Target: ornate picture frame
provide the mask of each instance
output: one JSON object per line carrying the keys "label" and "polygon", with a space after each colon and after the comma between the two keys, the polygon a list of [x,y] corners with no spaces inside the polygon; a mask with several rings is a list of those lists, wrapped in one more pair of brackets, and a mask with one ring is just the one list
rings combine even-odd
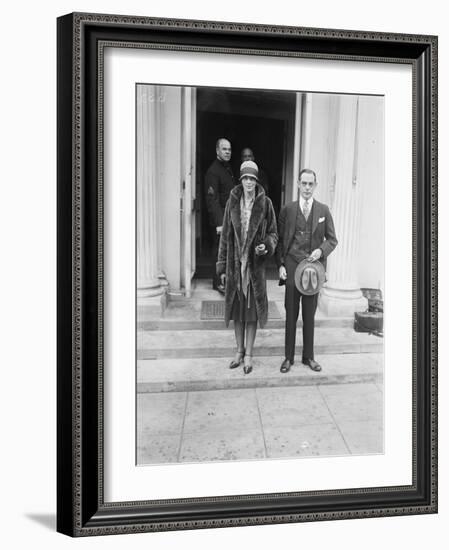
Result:
{"label": "ornate picture frame", "polygon": [[[57,531],[72,536],[80,536],[282,523],[429,513],[437,513],[437,37],[432,36],[305,28],[76,13],[58,18],[58,203],[58,289],[58,427],[58,482]],[[413,291],[412,354],[412,484],[406,485],[222,496],[210,495],[198,498],[154,499],[149,490],[148,499],[138,501],[106,502],[104,496],[104,393],[104,279],[104,213],[103,132],[104,52],[106,47],[143,49],[149,47],[171,51],[234,54],[280,58],[296,57],[308,59],[408,65],[412,70],[412,196],[413,259],[411,264]]]}

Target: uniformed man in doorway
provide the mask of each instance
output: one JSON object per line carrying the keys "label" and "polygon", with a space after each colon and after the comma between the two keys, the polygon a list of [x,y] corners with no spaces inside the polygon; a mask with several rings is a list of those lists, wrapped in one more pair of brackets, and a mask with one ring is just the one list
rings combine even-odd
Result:
{"label": "uniformed man in doorway", "polygon": [[230,163],[232,153],[231,144],[229,140],[225,138],[219,138],[216,143],[216,158],[212,163],[208,169],[205,176],[205,190],[206,202],[210,224],[214,233],[213,238],[213,247],[212,252],[213,258],[213,262],[211,270],[213,288],[224,294],[224,288],[220,281],[215,273],[215,263],[217,259],[218,249],[218,245],[222,228],[223,218],[225,207],[231,190],[236,184]]}

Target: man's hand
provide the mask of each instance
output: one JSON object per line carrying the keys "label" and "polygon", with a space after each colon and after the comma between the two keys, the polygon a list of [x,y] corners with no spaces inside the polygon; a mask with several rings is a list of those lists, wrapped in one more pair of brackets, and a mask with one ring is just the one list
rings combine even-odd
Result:
{"label": "man's hand", "polygon": [[313,262],[321,258],[322,254],[322,250],[320,248],[316,248],[311,254],[308,259],[309,261]]}
{"label": "man's hand", "polygon": [[287,278],[287,272],[285,266],[280,266],[279,269],[279,278],[282,280],[286,280]]}
{"label": "man's hand", "polygon": [[262,243],[262,244],[257,245],[255,249],[256,255],[260,256],[264,255],[268,253],[268,251],[266,248],[265,244]]}
{"label": "man's hand", "polygon": [[222,286],[224,287],[226,282],[226,273],[225,275],[224,273],[220,275],[220,281]]}
{"label": "man's hand", "polygon": [[222,226],[217,226],[216,228],[216,232],[217,234],[221,234],[222,230]]}

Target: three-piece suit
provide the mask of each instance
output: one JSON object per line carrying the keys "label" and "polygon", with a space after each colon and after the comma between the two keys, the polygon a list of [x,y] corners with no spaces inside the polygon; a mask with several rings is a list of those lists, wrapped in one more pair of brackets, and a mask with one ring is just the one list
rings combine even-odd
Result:
{"label": "three-piece suit", "polygon": [[285,356],[293,365],[295,352],[296,330],[300,301],[302,306],[303,334],[302,360],[314,359],[314,334],[315,314],[317,306],[318,294],[308,296],[300,293],[296,287],[294,277],[296,268],[299,263],[310,256],[315,249],[321,249],[322,253],[320,260],[325,269],[327,256],[333,251],[337,244],[334,223],[328,206],[314,199],[307,221],[301,209],[299,199],[284,206],[279,214],[278,225],[279,242],[276,252],[276,262],[278,267],[285,266],[287,273],[285,296],[286,322],[285,339]]}

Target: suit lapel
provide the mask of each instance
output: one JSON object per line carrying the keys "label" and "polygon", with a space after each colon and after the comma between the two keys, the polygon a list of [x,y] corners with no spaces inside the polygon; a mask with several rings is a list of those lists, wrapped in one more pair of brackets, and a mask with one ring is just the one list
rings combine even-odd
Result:
{"label": "suit lapel", "polygon": [[300,209],[299,206],[299,199],[294,203],[293,203],[291,208],[289,208],[287,216],[288,218],[287,226],[289,229],[287,244],[285,250],[285,254],[287,254],[292,244],[295,235],[296,229],[296,220]]}
{"label": "suit lapel", "polygon": [[312,236],[315,231],[319,222],[320,212],[321,212],[320,203],[314,199],[312,207]]}

